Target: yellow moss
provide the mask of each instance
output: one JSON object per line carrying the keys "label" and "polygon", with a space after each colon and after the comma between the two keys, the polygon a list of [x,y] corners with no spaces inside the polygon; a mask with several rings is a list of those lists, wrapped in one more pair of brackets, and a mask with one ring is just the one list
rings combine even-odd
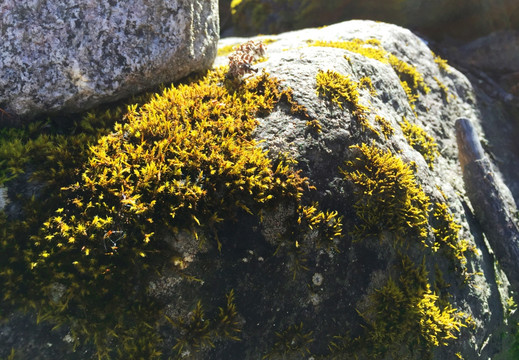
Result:
{"label": "yellow moss", "polygon": [[360,96],[358,91],[359,85],[358,83],[352,80],[348,77],[334,71],[328,70],[325,72],[320,69],[316,76],[317,90],[316,88],[317,95],[323,96],[328,98],[334,103],[342,109],[345,102],[351,109],[352,113],[363,128],[369,129],[378,135],[378,133],[370,123],[367,116],[369,109],[360,103]]}
{"label": "yellow moss", "polygon": [[431,52],[432,56],[433,55],[435,63],[437,64],[439,69],[447,73],[450,72],[449,66],[447,60],[443,59],[432,51]]}
{"label": "yellow moss", "polygon": [[465,273],[465,265],[467,261],[466,256],[467,251],[475,252],[477,250],[465,239],[459,239],[459,233],[462,227],[455,221],[454,216],[450,213],[448,205],[442,202],[436,202],[434,206],[433,218],[435,223],[434,222],[433,232],[435,236],[435,241],[432,247],[433,251],[443,250],[448,257],[455,263],[458,269]]}
{"label": "yellow moss", "polygon": [[420,97],[411,90],[406,81],[401,81],[400,83],[402,87],[405,92],[408,99],[408,102],[412,110],[415,111],[416,107],[415,103],[418,99]]}
{"label": "yellow moss", "polygon": [[377,115],[375,117],[375,122],[380,126],[385,138],[387,139],[394,134],[394,129],[387,119],[386,121],[384,117]]}
{"label": "yellow moss", "polygon": [[[296,208],[308,183],[293,168],[293,161],[282,157],[270,159],[254,140],[252,134],[257,125],[257,117],[267,115],[281,101],[286,102],[293,112],[301,115],[307,112],[293,100],[290,90],[281,88],[279,81],[264,73],[237,85],[225,80],[226,68],[209,72],[198,80],[165,89],[141,106],[130,106],[125,117],[109,130],[105,128],[94,136],[52,141],[38,134],[32,145],[34,150],[46,148],[50,151],[30,151],[30,159],[48,182],[48,192],[43,192],[42,199],[28,199],[23,203],[26,221],[12,221],[0,213],[0,277],[3,285],[3,301],[17,302],[26,297],[25,303],[38,308],[39,318],[70,326],[73,336],[95,344],[100,359],[116,355],[116,349],[132,351],[133,345],[129,338],[136,334],[151,345],[138,345],[149,358],[156,357],[155,344],[161,341],[156,325],[160,311],[155,304],[151,304],[143,288],[127,284],[139,284],[171,257],[163,254],[166,246],[156,234],[163,232],[189,234],[183,241],[192,241],[194,245],[213,236],[218,247],[217,226],[225,219],[233,219],[238,213],[247,212],[255,214],[280,202],[290,203]],[[232,311],[228,305],[217,319],[218,327],[228,339],[235,335],[229,315]],[[64,290],[59,299],[51,301],[57,283]],[[149,327],[134,327],[141,320],[151,323]],[[59,162],[74,159],[72,168]],[[43,166],[59,171],[49,174],[44,172]],[[53,157],[41,163],[40,156]],[[95,118],[81,126],[92,124],[96,125]],[[77,154],[69,153],[71,149],[81,149]]]}
{"label": "yellow moss", "polygon": [[219,47],[217,52],[217,56],[224,56],[229,54],[234,51],[234,47],[237,45],[227,45],[225,46]]}
{"label": "yellow moss", "polygon": [[407,257],[403,257],[398,280],[394,280],[390,277],[384,286],[370,294],[368,308],[361,314],[368,324],[364,340],[369,353],[376,358],[384,358],[388,355],[392,358],[407,358],[412,354],[426,356],[430,356],[433,348],[439,346],[446,346],[450,340],[455,340],[462,327],[466,326],[464,319],[466,315],[448,304],[443,307],[437,294],[431,290],[428,281],[428,276],[424,263],[417,266]]}
{"label": "yellow moss", "polygon": [[373,145],[364,144],[351,146],[358,151],[355,160],[346,162],[345,168],[340,170],[346,179],[351,181],[354,185],[355,202],[354,206],[358,220],[352,233],[355,239],[359,240],[372,236],[379,236],[384,230],[393,233],[397,240],[402,241],[409,237],[425,238],[427,234],[429,199],[417,182],[412,169],[399,158],[393,155],[389,150],[385,151]]}
{"label": "yellow moss", "polygon": [[310,42],[309,46],[332,47],[339,48],[360,54],[364,56],[390,65],[398,75],[401,81],[407,83],[412,93],[418,98],[418,90],[424,93],[430,92],[430,88],[426,84],[422,74],[413,66],[400,59],[394,55],[386,51],[382,46],[379,40],[375,39],[364,40],[358,39],[354,39],[350,41],[333,41],[329,42],[325,41],[316,41]]}
{"label": "yellow moss", "polygon": [[433,78],[436,82],[438,86],[439,87],[443,97],[447,103],[449,103],[451,96],[454,100],[456,97],[457,96],[451,93],[450,92],[447,86],[436,77],[434,75]]}
{"label": "yellow moss", "polygon": [[434,166],[434,161],[439,154],[438,146],[433,137],[427,134],[427,132],[419,126],[415,124],[411,124],[404,116],[403,120],[400,124],[403,133],[406,138],[409,145],[419,152],[424,158],[427,163],[432,170]]}
{"label": "yellow moss", "polygon": [[306,122],[306,125],[309,129],[310,130],[315,133],[319,133],[322,131],[322,127],[319,121],[314,119],[315,120],[310,120]]}
{"label": "yellow moss", "polygon": [[237,9],[240,5],[243,0],[232,0],[230,4],[231,12],[232,15],[235,15],[237,11]]}
{"label": "yellow moss", "polygon": [[369,91],[372,96],[376,96],[377,94],[377,93],[372,83],[371,78],[364,76],[366,77],[362,77],[359,82],[359,88],[369,90]]}

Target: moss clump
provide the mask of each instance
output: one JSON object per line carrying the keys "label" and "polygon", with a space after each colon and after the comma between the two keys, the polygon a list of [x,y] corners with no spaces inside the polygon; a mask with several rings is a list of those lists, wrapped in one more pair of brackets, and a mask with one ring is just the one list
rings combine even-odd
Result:
{"label": "moss clump", "polygon": [[[256,215],[280,202],[289,203],[297,208],[307,181],[296,172],[291,161],[282,157],[272,160],[251,137],[257,123],[256,117],[267,115],[279,101],[286,101],[296,115],[305,110],[293,101],[289,90],[282,90],[279,82],[265,73],[236,85],[225,80],[225,69],[219,69],[189,83],[168,88],[141,106],[132,106],[113,128],[108,127],[91,138],[35,135],[19,141],[23,144],[43,142],[50,152],[43,152],[35,145],[19,151],[20,157],[28,156],[27,162],[9,163],[7,154],[1,166],[9,187],[14,177],[30,165],[35,169],[30,173],[44,175],[42,198],[28,197],[19,199],[24,220],[10,218],[0,213],[0,277],[3,289],[2,309],[8,309],[5,305],[35,307],[39,313],[39,319],[71,327],[73,337],[95,344],[100,358],[118,357],[116,349],[126,349],[133,343],[128,339],[136,334],[151,345],[139,347],[151,359],[160,351],[161,341],[158,330],[163,318],[160,314],[163,305],[154,303],[146,292],[147,280],[174,255],[157,234],[192,234],[181,239],[191,241],[195,248],[204,240],[214,239],[213,244],[221,246],[217,236],[219,224],[247,211]],[[218,328],[225,333],[232,334],[223,324],[230,318],[225,313]],[[86,124],[96,127],[96,115],[82,126],[87,134]],[[44,168],[58,170],[49,174]],[[82,156],[74,157],[77,150]]]}
{"label": "moss clump", "polygon": [[322,127],[319,121],[315,119],[314,120],[310,120],[306,122],[306,125],[309,130],[310,131],[316,134],[320,133],[322,131]]}
{"label": "moss clump", "polygon": [[[447,345],[449,340],[456,339],[456,335],[465,325],[463,319],[465,314],[448,305],[440,308],[439,298],[430,288],[429,284],[416,283],[414,278],[408,278],[411,273],[404,271],[397,281],[389,279],[385,286],[371,294],[367,311],[362,314],[368,325],[367,336],[366,340],[369,345],[369,351],[374,358],[383,358],[388,355],[392,358],[398,359],[419,356],[431,356],[431,351],[434,347]],[[421,269],[421,273],[426,275],[425,269]]]}
{"label": "moss clump", "polygon": [[363,304],[364,308],[360,314],[364,322],[360,335],[354,338],[347,334],[343,336],[337,336],[329,343],[330,359],[360,358],[373,359],[402,359],[431,358],[433,349],[439,346],[447,346],[449,342],[455,339],[462,328],[467,326],[471,321],[470,317],[455,308],[447,301],[441,299],[431,288],[424,262],[418,266],[412,262],[408,256],[401,256],[400,262],[391,269],[391,274],[383,286],[370,292]]}
{"label": "moss clump", "polygon": [[431,248],[434,251],[443,250],[447,257],[451,259],[455,265],[458,271],[466,272],[465,265],[467,261],[466,257],[467,251],[474,252],[477,250],[465,239],[460,239],[459,234],[461,227],[455,220],[453,216],[450,212],[447,204],[443,202],[437,202],[434,204],[433,219],[434,223],[433,232],[435,236],[435,241]]}
{"label": "moss clump", "polygon": [[376,96],[377,94],[377,93],[372,83],[372,79],[366,76],[364,77],[362,77],[359,82],[359,88],[368,90],[372,96]]}
{"label": "moss clump", "polygon": [[450,102],[450,98],[456,99],[456,95],[450,93],[449,88],[442,82],[437,77],[433,76],[433,78],[439,87],[442,94],[443,99],[448,103]]}
{"label": "moss clump", "polygon": [[419,152],[422,155],[429,166],[432,170],[434,166],[434,161],[439,154],[438,146],[433,137],[427,134],[424,129],[419,126],[415,124],[411,124],[404,116],[403,120],[400,124],[403,133],[406,138],[409,145]]}
{"label": "moss clump", "polygon": [[302,358],[310,355],[310,345],[315,339],[312,337],[313,331],[305,332],[303,328],[303,322],[298,325],[292,325],[283,331],[281,332],[276,332],[277,341],[275,342],[273,348],[261,358],[264,359],[292,358]]}
{"label": "moss clump", "polygon": [[234,303],[234,292],[231,290],[227,296],[226,307],[219,307],[219,312],[214,319],[210,319],[205,316],[202,304],[199,300],[194,308],[188,315],[186,319],[180,317],[173,319],[166,316],[167,321],[180,333],[173,348],[179,357],[185,351],[196,352],[209,347],[215,348],[215,342],[221,340],[226,339],[236,341],[240,340],[238,336],[241,331],[235,304]]}
{"label": "moss clump", "polygon": [[446,73],[450,72],[450,69],[447,60],[446,60],[442,58],[438,55],[431,51],[431,55],[432,54],[434,58],[434,62],[438,65],[438,68],[442,71]]}
{"label": "moss clump", "polygon": [[286,218],[284,222],[283,233],[278,234],[276,255],[284,254],[289,260],[287,265],[293,274],[293,280],[302,270],[307,270],[308,255],[311,251],[319,248],[323,248],[327,250],[337,250],[337,241],[343,237],[342,229],[343,231],[342,219],[336,211],[322,211],[318,203],[315,202],[310,205],[299,205],[296,210]]}
{"label": "moss clump", "polygon": [[381,128],[383,134],[386,139],[387,139],[394,134],[394,129],[387,119],[381,116],[377,115],[375,117],[375,121]]}
{"label": "moss clump", "polygon": [[364,56],[390,65],[400,78],[402,85],[407,87],[410,91],[412,95],[418,98],[418,91],[425,93],[429,92],[430,88],[426,84],[422,75],[415,67],[400,59],[394,55],[386,51],[382,46],[379,40],[375,39],[364,40],[358,39],[354,39],[350,41],[338,41],[334,42],[318,41],[311,42],[309,46],[332,47],[339,48],[360,54]]}
{"label": "moss clump", "polygon": [[418,184],[412,169],[399,158],[393,155],[389,150],[385,151],[374,145],[363,144],[351,147],[357,150],[357,155],[354,160],[346,162],[344,169],[339,169],[345,178],[353,183],[354,187],[355,202],[354,207],[359,221],[352,232],[355,239],[359,240],[373,236],[378,236],[385,231],[391,232],[398,240],[402,241],[408,237],[417,237],[423,239],[427,236],[428,214],[430,203],[429,198]]}
{"label": "moss clump", "polygon": [[323,96],[328,98],[340,108],[343,109],[343,104],[345,103],[350,107],[353,114],[359,123],[363,128],[367,128],[378,134],[378,133],[369,122],[367,115],[368,115],[368,108],[360,103],[360,96],[358,90],[360,84],[352,80],[348,77],[334,71],[328,70],[325,72],[319,69],[316,79],[317,86],[316,91],[318,96]]}

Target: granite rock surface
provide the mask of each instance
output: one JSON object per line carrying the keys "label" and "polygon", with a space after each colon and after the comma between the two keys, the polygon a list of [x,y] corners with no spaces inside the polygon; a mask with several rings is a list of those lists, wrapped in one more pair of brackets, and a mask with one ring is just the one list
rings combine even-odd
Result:
{"label": "granite rock surface", "polygon": [[8,113],[22,117],[33,117],[42,113],[65,112],[78,112],[99,104],[116,100],[183,77],[192,72],[210,67],[216,53],[216,45],[219,35],[217,0],[205,1],[193,0],[120,2],[109,0],[100,0],[84,2],[74,0],[58,1],[46,1],[34,0],[21,2],[8,0],[0,4],[1,23],[0,32],[2,39],[0,47],[0,107]]}

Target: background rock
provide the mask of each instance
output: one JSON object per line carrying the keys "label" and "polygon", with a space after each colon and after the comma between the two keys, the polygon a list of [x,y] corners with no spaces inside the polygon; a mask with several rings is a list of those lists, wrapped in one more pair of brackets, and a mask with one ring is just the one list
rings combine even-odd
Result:
{"label": "background rock", "polygon": [[[470,39],[485,35],[493,31],[505,29],[517,29],[519,25],[519,4],[514,0],[495,1],[491,0],[480,1],[468,0],[449,1],[445,0],[434,1],[412,0],[375,0],[353,1],[333,0],[325,2],[312,0],[303,2],[290,0],[242,0],[232,2],[236,11],[233,16],[234,30],[234,35],[269,34],[308,27],[321,26],[339,21],[357,18],[383,21],[392,23],[416,30],[432,38],[439,39],[450,37]],[[220,12],[227,11],[224,7],[224,2],[229,7],[231,0],[222,0]]]}
{"label": "background rock", "polygon": [[74,0],[60,1],[40,1],[36,0],[23,2],[7,0],[0,4],[1,21],[0,32],[2,39],[0,46],[0,107],[9,113],[25,117],[32,117],[38,114],[61,111],[76,112],[87,109],[95,105],[116,100],[186,76],[191,72],[208,68],[214,59],[219,31],[217,0],[139,1],[130,3],[102,0],[86,3]]}

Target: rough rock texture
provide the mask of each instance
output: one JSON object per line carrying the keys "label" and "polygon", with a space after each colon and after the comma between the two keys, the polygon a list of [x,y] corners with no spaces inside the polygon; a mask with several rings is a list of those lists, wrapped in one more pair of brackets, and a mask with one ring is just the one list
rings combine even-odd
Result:
{"label": "rough rock texture", "polygon": [[216,45],[219,35],[217,0],[205,1],[193,0],[120,2],[114,1],[92,1],[87,3],[73,0],[61,1],[8,1],[0,3],[0,34],[2,38],[0,49],[0,108],[12,114],[31,118],[37,114],[61,111],[77,112],[101,103],[109,102],[183,77],[194,71],[208,69],[216,54]]}
{"label": "rough rock texture", "polygon": [[[460,349],[465,359],[488,358],[501,349],[497,335],[504,320],[504,298],[498,287],[502,280],[497,281],[492,258],[475,223],[466,196],[457,157],[454,124],[456,118],[462,116],[473,119],[482,137],[487,125],[500,120],[500,114],[492,115],[492,107],[482,113],[473,88],[467,78],[453,68],[443,71],[437,66],[425,42],[407,30],[391,25],[361,21],[351,21],[316,30],[312,29],[259,38],[271,42],[268,48],[269,59],[257,66],[282,79],[283,83],[294,89],[294,98],[308,108],[309,115],[321,121],[324,130],[317,136],[310,136],[305,128],[305,122],[288,115],[282,110],[262,120],[257,132],[259,139],[265,140],[265,147],[273,152],[287,151],[299,161],[299,165],[319,190],[319,200],[335,209],[346,209],[353,199],[341,188],[342,180],[335,169],[351,156],[350,145],[363,141],[371,141],[354,126],[355,121],[348,111],[341,111],[315,94],[315,77],[318,70],[332,70],[349,76],[358,82],[362,76],[370,76],[377,93],[374,97],[366,91],[361,93],[363,104],[369,104],[373,112],[389,120],[397,133],[385,144],[407,161],[413,161],[417,164],[419,181],[430,196],[440,200],[439,188],[447,195],[450,208],[463,226],[461,237],[467,239],[480,250],[478,255],[470,258],[468,266],[474,274],[468,286],[453,286],[452,291],[457,305],[474,317],[477,326],[448,349],[450,356],[440,351],[435,357],[439,359],[450,358]],[[325,282],[332,281],[329,289],[317,293],[327,309],[358,303],[361,290],[358,286],[359,277],[375,282],[378,271],[387,271],[383,264],[391,263],[391,256],[384,248],[375,243],[370,246],[353,245],[344,256],[349,258],[339,273],[333,272],[332,280],[325,276]],[[389,66],[354,53],[334,48],[308,47],[306,40],[345,41],[355,39],[379,39],[386,50],[415,66],[422,73],[432,92],[420,95],[414,114],[395,73]],[[441,155],[436,161],[433,172],[428,168],[423,157],[408,145],[397,124],[403,117],[415,119],[438,142]],[[246,41],[242,38],[227,38],[220,41],[220,47]],[[435,77],[449,89],[449,101],[443,96]],[[508,194],[508,200],[513,207],[513,200],[507,188],[500,182],[499,186]],[[342,300],[337,304],[332,299],[339,293]],[[217,58],[217,63],[225,63],[225,58]],[[318,311],[326,311],[319,307],[312,307]]]}
{"label": "rough rock texture", "polygon": [[[415,29],[433,38],[442,38],[446,36],[470,39],[488,34],[493,31],[505,29],[516,29],[519,25],[519,6],[516,0],[495,1],[491,0],[480,1],[464,0],[453,1],[445,0],[434,1],[416,0],[373,0],[355,1],[331,0],[326,2],[315,0],[308,1],[264,0],[242,0],[232,2],[235,6],[236,12],[233,16],[233,21],[235,25],[234,33],[238,35],[278,33],[284,31],[314,26],[320,26],[343,20],[354,19],[368,19],[384,21]],[[232,1],[225,0],[228,6]]]}
{"label": "rough rock texture", "polygon": [[[192,233],[179,234],[168,243],[181,255],[174,259],[186,273],[179,274],[178,265],[157,269],[157,275],[148,283],[147,294],[166,306],[165,315],[188,318],[199,299],[206,307],[207,320],[217,313],[227,292],[234,289],[241,330],[238,342],[218,342],[214,345],[183,352],[178,358],[213,360],[253,360],[266,356],[270,359],[332,359],[328,346],[331,341],[339,342],[335,336],[360,336],[371,325],[364,316],[375,296],[400,264],[402,252],[416,264],[422,264],[428,273],[428,281],[447,296],[443,300],[472,317],[473,323],[456,333],[457,340],[447,339],[448,346],[433,347],[431,356],[435,359],[488,359],[507,351],[507,301],[510,297],[509,282],[501,271],[476,221],[466,194],[459,164],[454,124],[458,116],[473,120],[481,137],[489,136],[486,126],[500,116],[490,102],[482,112],[476,92],[467,78],[453,67],[440,68],[426,43],[409,31],[397,26],[367,21],[352,21],[317,29],[310,29],[268,37],[255,38],[269,43],[266,61],[253,65],[260,74],[263,69],[282,80],[282,86],[293,88],[293,99],[306,107],[309,117],[320,122],[321,132],[312,130],[304,116],[291,114],[289,105],[281,103],[269,116],[260,118],[254,137],[273,156],[283,151],[298,161],[297,166],[316,189],[305,195],[307,203],[318,200],[323,210],[337,211],[344,219],[344,236],[335,243],[340,251],[316,246],[312,232],[291,249],[281,244],[280,236],[290,224],[283,223],[295,212],[289,203],[264,212],[262,221],[251,215],[242,214],[218,228],[218,237],[223,245],[220,252],[211,240],[199,246],[190,239]],[[432,223],[427,225],[427,236],[423,244],[410,234],[401,247],[388,231],[360,240],[353,235],[357,221],[354,204],[359,198],[351,181],[346,179],[339,169],[360,155],[351,145],[373,144],[398,156],[415,171],[417,180],[432,202],[444,202],[461,228],[459,235],[474,252],[468,251],[466,265],[459,267],[442,250],[435,252],[430,246],[434,240]],[[390,65],[344,49],[329,47],[310,47],[308,40],[347,41],[378,39],[385,50],[412,65],[422,74],[430,92],[418,91],[419,97],[413,108],[396,72]],[[368,76],[374,88],[358,88],[360,105],[366,106],[368,123],[378,131],[378,135],[360,125],[350,106],[340,108],[325,97],[316,95],[316,74],[327,70],[338,72],[356,82]],[[27,345],[50,344],[56,349],[52,354],[71,354],[71,345],[65,343],[66,328],[44,341],[37,336],[23,336],[31,317],[12,314],[7,322],[0,324],[0,355],[7,356],[11,347],[23,352]],[[430,166],[422,154],[410,145],[402,130],[403,117],[422,128],[438,142],[439,155]],[[166,356],[180,334],[163,325],[160,330]],[[380,125],[375,123],[375,115],[384,117],[395,132],[383,137]],[[385,357],[423,359],[422,352],[401,348],[402,357]],[[220,48],[245,42],[245,38],[229,38],[221,41]],[[305,247],[304,262],[298,264],[297,248]],[[225,64],[227,58],[221,55],[214,65]],[[496,186],[507,193],[505,186],[498,178]],[[334,359],[353,358],[343,353]],[[302,329],[286,336],[286,329],[298,330]],[[511,208],[514,198],[507,196]]]}

